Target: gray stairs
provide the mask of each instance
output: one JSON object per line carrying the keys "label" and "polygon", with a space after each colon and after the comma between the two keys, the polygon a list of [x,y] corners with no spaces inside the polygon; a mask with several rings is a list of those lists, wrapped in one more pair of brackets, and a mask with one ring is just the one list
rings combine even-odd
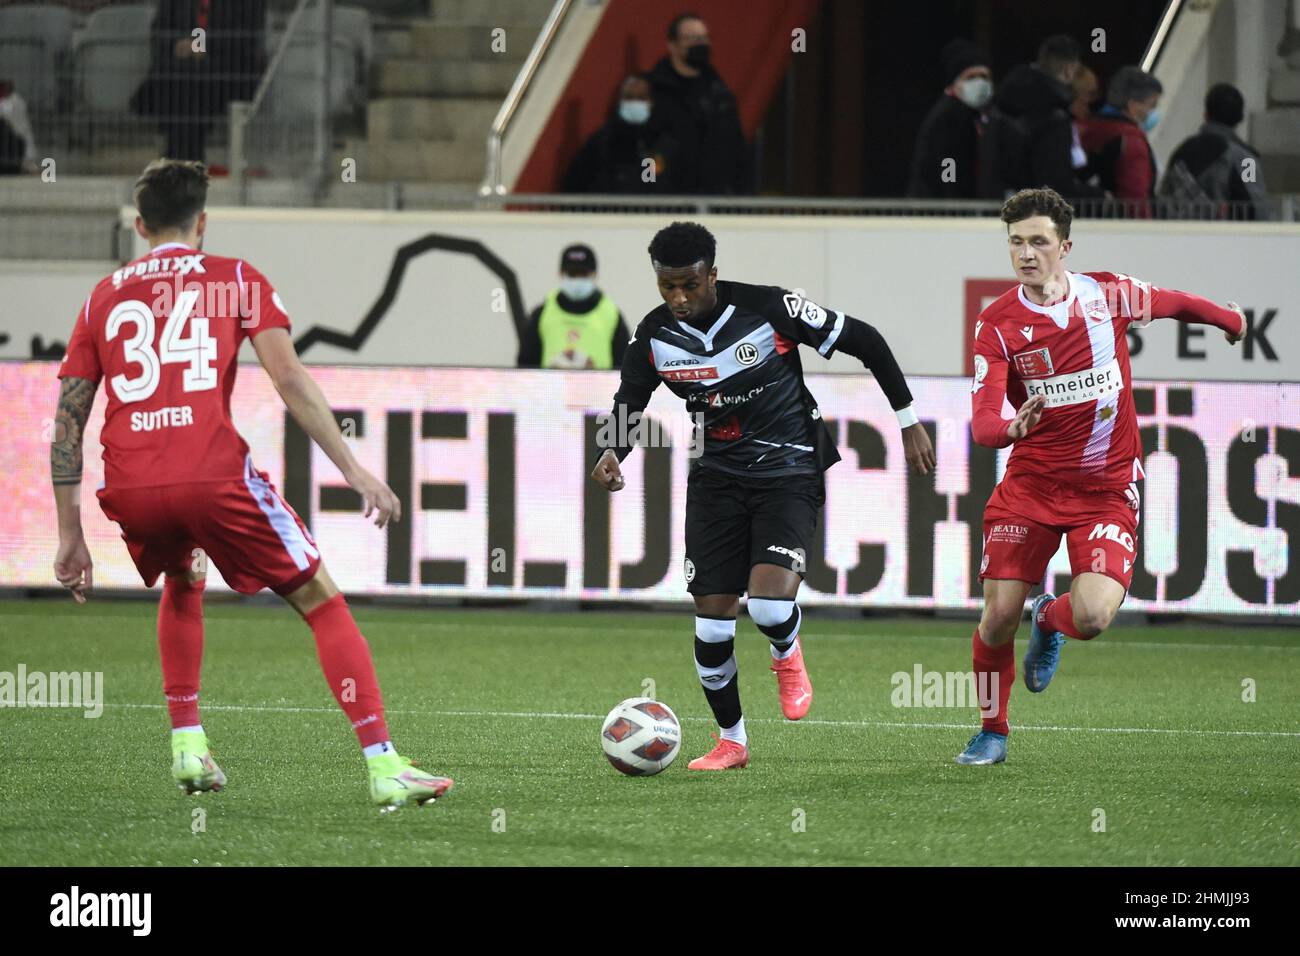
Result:
{"label": "gray stairs", "polygon": [[345,142],[342,155],[357,159],[359,179],[458,184],[466,188],[476,185],[484,173],[485,140],[493,118],[511,86],[550,9],[550,0],[434,0],[432,18],[412,21],[403,40],[388,47],[374,65],[365,139]]}

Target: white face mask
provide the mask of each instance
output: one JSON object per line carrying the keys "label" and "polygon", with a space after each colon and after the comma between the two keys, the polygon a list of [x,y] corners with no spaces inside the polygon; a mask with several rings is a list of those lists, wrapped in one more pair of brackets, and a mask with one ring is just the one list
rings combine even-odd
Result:
{"label": "white face mask", "polygon": [[619,115],[625,122],[635,125],[641,125],[648,121],[651,111],[651,103],[646,100],[621,100],[619,104]]}
{"label": "white face mask", "polygon": [[596,289],[596,283],[593,277],[579,277],[565,276],[560,279],[559,287],[561,292],[571,300],[580,301],[589,297]]}
{"label": "white face mask", "polygon": [[957,96],[964,104],[973,109],[981,109],[991,100],[993,89],[991,80],[979,76],[965,81],[957,85],[956,90]]}

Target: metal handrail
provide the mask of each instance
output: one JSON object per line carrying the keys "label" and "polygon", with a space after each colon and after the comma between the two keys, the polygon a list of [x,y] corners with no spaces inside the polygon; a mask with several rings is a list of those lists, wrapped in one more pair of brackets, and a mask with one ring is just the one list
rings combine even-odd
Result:
{"label": "metal handrail", "polygon": [[1153,70],[1155,65],[1163,51],[1164,45],[1181,10],[1183,4],[1181,0],[1169,0],[1140,60],[1140,66],[1143,71],[1149,73]]}
{"label": "metal handrail", "polygon": [[503,139],[544,58],[559,32],[559,28],[574,0],[556,0],[541,30],[494,119],[487,138],[487,152],[485,178],[479,190],[480,195],[503,195],[506,191],[502,183],[502,149]]}
{"label": "metal handrail", "polygon": [[[230,104],[230,177],[237,185],[240,206],[246,204],[247,194],[244,136],[248,123],[258,111],[285,56],[289,45],[296,33],[298,24],[307,7],[314,0],[299,0],[287,22],[279,44],[267,66],[251,101],[244,103],[236,101]],[[327,48],[331,45],[327,40],[332,39],[332,26],[327,17],[322,25],[325,32],[321,42]],[[324,81],[328,95],[329,76],[327,72]]]}

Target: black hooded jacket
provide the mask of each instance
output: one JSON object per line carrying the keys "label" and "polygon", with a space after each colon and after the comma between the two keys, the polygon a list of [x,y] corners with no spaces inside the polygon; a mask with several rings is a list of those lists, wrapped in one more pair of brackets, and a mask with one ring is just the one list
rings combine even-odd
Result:
{"label": "black hooded jacket", "polygon": [[702,195],[740,195],[752,193],[748,148],[741,126],[736,98],[713,68],[706,65],[697,77],[689,78],[679,75],[665,55],[650,72],[653,102],[651,123],[665,134],[677,149],[673,182],[674,192]]}
{"label": "black hooded jacket", "polygon": [[1070,110],[1072,91],[1063,83],[1031,65],[1022,65],[1015,68],[998,84],[980,154],[981,195],[1000,199],[1007,191],[1044,186],[1051,187],[1066,198],[1101,197],[1104,191],[1079,179],[1071,161],[1073,126]]}

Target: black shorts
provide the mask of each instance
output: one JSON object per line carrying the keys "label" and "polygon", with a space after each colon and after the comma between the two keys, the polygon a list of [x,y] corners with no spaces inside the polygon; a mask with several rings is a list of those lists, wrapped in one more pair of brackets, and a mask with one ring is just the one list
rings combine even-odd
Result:
{"label": "black shorts", "polygon": [[752,566],[762,563],[773,564],[793,570],[802,577],[806,572],[807,556],[825,499],[823,474],[819,473],[763,479],[743,478],[697,466],[688,479],[685,532],[686,556],[684,571],[689,594],[745,594]]}

